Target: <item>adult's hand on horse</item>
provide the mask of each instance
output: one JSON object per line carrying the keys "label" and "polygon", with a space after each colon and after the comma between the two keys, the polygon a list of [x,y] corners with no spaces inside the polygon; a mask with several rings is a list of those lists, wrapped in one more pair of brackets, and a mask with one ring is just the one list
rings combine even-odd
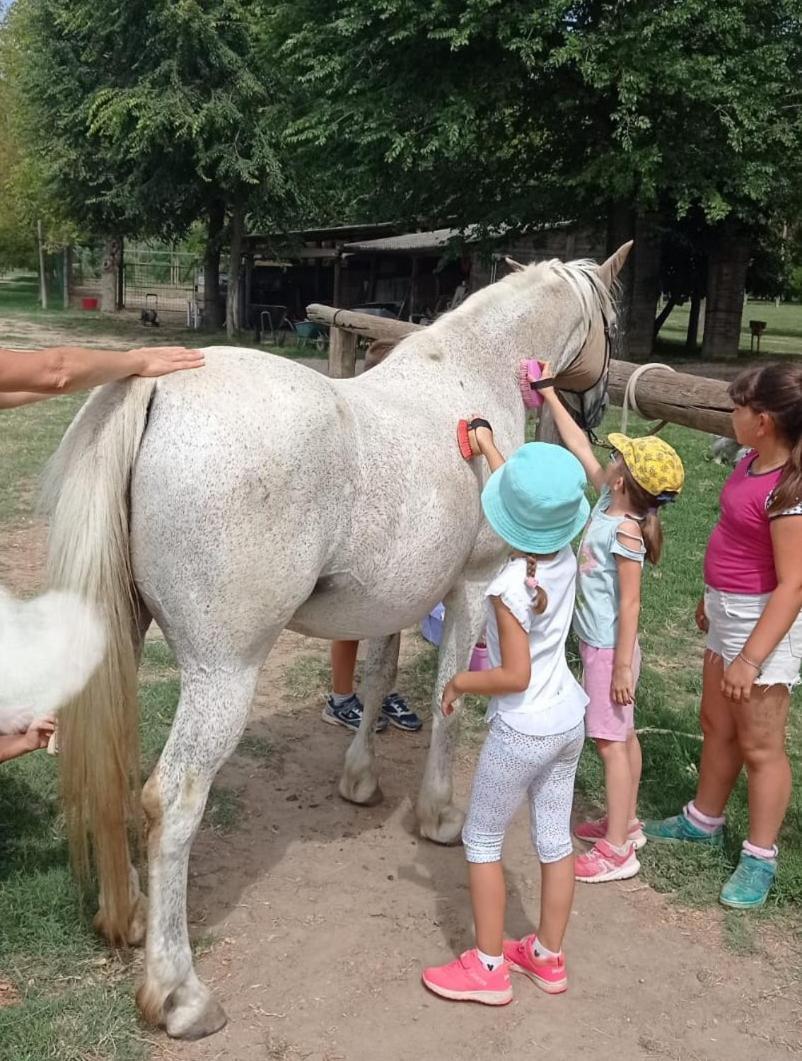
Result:
{"label": "adult's hand on horse", "polygon": [[205,364],[204,356],[199,350],[180,347],[148,347],[131,350],[128,355],[136,359],[139,365],[138,370],[133,374],[144,377],[151,378],[163,376],[178,371],[200,368]]}

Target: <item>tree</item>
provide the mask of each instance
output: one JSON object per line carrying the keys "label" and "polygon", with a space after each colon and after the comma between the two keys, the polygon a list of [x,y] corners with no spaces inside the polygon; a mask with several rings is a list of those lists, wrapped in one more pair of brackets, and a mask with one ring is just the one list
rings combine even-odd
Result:
{"label": "tree", "polygon": [[273,79],[261,65],[260,28],[252,17],[254,6],[241,0],[72,0],[18,0],[12,18],[21,55],[15,71],[27,103],[26,127],[34,152],[45,168],[47,181],[68,215],[88,232],[118,239],[129,235],[175,238],[183,234],[196,217],[206,218],[206,317],[212,325],[220,322],[217,295],[220,254],[228,228],[232,235],[228,328],[238,327],[238,248],[236,244],[246,213],[256,201],[285,199],[290,192],[275,151]]}
{"label": "tree", "polygon": [[267,7],[288,73],[300,81],[292,137],[323,149],[362,201],[382,202],[386,215],[494,227],[571,218],[608,219],[617,243],[633,233],[639,238],[629,282],[637,297],[631,308],[630,331],[648,354],[659,283],[659,229],[697,209],[710,227],[709,261],[716,295],[706,313],[707,350],[713,356],[732,349],[732,326],[726,326],[745,270],[745,225],[783,208],[800,183],[800,0],[735,0],[723,6],[704,0],[580,1],[474,0],[470,4],[424,0],[285,0]]}

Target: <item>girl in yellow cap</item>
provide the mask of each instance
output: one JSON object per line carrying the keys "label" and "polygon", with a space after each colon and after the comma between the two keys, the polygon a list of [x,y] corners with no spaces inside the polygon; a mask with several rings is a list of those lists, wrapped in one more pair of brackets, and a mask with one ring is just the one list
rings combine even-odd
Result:
{"label": "girl in yellow cap", "polygon": [[637,850],[647,842],[637,815],[637,799],[641,770],[641,750],[634,726],[634,698],[640,670],[638,635],[643,559],[658,563],[663,539],[658,509],[676,497],[685,482],[683,464],[674,449],[656,436],[634,439],[611,433],[612,461],[606,469],[599,463],[584,432],[579,428],[551,385],[540,389],[566,447],[580,460],[589,479],[600,494],[580,544],[576,611],[573,619],[583,665],[583,683],[589,699],[586,715],[586,735],[594,739],[605,769],[607,814],[598,820],[583,822],[574,831],[578,838],[594,845],[575,861],[576,880],[591,883],[625,879],[639,873]]}

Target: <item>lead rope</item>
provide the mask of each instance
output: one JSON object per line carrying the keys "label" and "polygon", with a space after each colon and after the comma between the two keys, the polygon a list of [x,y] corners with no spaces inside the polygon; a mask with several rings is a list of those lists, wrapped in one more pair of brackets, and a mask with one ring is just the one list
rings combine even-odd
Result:
{"label": "lead rope", "polygon": [[[630,407],[636,415],[645,418],[636,401],[636,389],[638,381],[644,374],[653,369],[660,368],[672,372],[677,371],[670,366],[662,363],[647,363],[638,367],[629,378],[625,388],[621,420],[621,433],[626,435],[627,431],[629,411]],[[665,419],[655,424],[648,433],[653,435],[658,433],[668,424]]]}

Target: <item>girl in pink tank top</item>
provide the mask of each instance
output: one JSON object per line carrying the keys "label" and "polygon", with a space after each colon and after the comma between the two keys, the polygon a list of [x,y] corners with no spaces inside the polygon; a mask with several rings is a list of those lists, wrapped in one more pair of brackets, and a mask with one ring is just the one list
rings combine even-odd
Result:
{"label": "girl in pink tank top", "polygon": [[707,634],[701,715],[704,736],[697,793],[679,815],[644,825],[647,839],[721,844],[725,807],[743,765],[749,780],[749,829],[736,870],[721,890],[721,902],[730,907],[751,908],[764,904],[777,870],[777,838],[789,803],[792,779],[784,741],[792,687],[798,683],[802,651],[802,563],[802,411],[802,367],[790,364],[756,367],[741,374],[728,389],[735,406],[731,417],[737,441],[752,451],[739,463],[722,490],[719,519],[709,539],[704,565],[705,592],[696,612],[697,625]]}

